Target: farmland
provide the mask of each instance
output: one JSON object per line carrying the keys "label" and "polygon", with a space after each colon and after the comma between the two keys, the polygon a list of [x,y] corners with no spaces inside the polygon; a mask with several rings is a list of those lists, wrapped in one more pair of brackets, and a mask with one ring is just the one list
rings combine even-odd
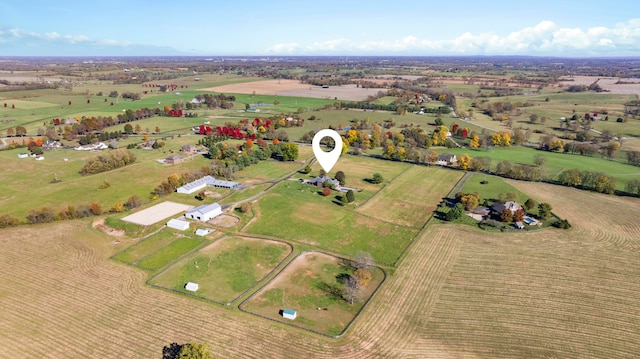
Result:
{"label": "farmland", "polygon": [[[0,215],[9,214],[23,220],[33,209],[47,207],[58,209],[94,203],[106,211],[136,194],[143,206],[85,218],[0,228],[0,306],[5,309],[0,324],[0,346],[20,349],[26,358],[157,358],[165,345],[194,341],[209,343],[214,357],[291,358],[431,358],[490,357],[633,358],[640,352],[640,300],[637,293],[640,288],[640,199],[630,196],[605,195],[541,182],[523,182],[436,166],[381,158],[382,148],[350,148],[328,174],[345,173],[345,186],[354,189],[355,202],[343,202],[344,192],[332,191],[325,197],[321,188],[301,183],[317,176],[321,168],[307,144],[299,143],[299,157],[293,161],[269,159],[231,171],[227,178],[241,183],[239,190],[208,188],[205,199],[171,192],[161,199],[192,206],[218,201],[231,225],[215,222],[196,224],[216,231],[205,238],[193,234],[195,222],[183,232],[164,227],[164,221],[147,226],[124,222],[120,218],[155,204],[154,188],[171,175],[237,166],[232,160],[213,162],[203,146],[181,163],[169,166],[157,161],[181,152],[183,145],[194,145],[202,138],[190,128],[204,123],[213,127],[281,114],[303,118],[304,126],[278,128],[294,142],[311,130],[357,125],[367,138],[373,123],[385,124],[383,146],[408,147],[417,143],[397,134],[411,126],[432,133],[437,119],[450,128],[455,122],[481,136],[508,129],[507,122],[490,116],[481,107],[494,102],[529,103],[503,116],[532,133],[528,146],[490,147],[489,151],[466,148],[467,140],[455,137],[463,148],[435,147],[417,150],[492,158],[492,171],[501,160],[530,165],[543,155],[546,180],[552,181],[569,168],[611,174],[619,191],[640,176],[639,167],[626,164],[626,154],[639,146],[638,116],[624,115],[624,104],[635,99],[636,83],[619,86],[611,79],[602,82],[611,92],[570,93],[541,71],[523,75],[550,80],[537,85],[518,83],[519,70],[463,65],[453,72],[412,65],[401,68],[371,66],[349,84],[323,87],[296,80],[265,77],[260,66],[238,62],[233,71],[201,69],[197,82],[190,71],[156,67],[155,73],[178,87],[163,93],[153,80],[127,85],[97,78],[121,73],[121,69],[65,74],[44,71],[39,77],[63,78],[59,88],[0,91],[0,134],[25,125],[27,136],[4,138],[3,145],[43,138],[44,124],[56,117],[111,116],[146,107],[183,106],[202,93],[222,93],[236,97],[228,109],[196,107],[197,117],[154,116],[129,123],[142,129],[116,142],[119,148],[157,139],[165,146],[153,149],[131,148],[138,160],[130,165],[87,177],[79,174],[85,160],[96,153],[62,148],[44,152],[45,161],[17,157],[28,148],[1,149]],[[459,188],[493,201],[504,192],[516,192],[520,203],[529,198],[552,205],[554,214],[572,224],[569,230],[546,228],[533,232],[484,231],[463,221],[430,220],[440,200]],[[608,112],[610,121],[593,121],[594,146],[608,143],[598,135],[603,129],[622,137],[620,152],[611,160],[599,154],[589,157],[532,149],[545,134],[568,140],[578,132],[559,125],[559,117],[575,113]],[[423,108],[441,108],[451,94],[457,98],[458,115],[336,108],[338,101],[365,100],[381,105],[406,106],[416,100],[416,86],[429,93]],[[345,299],[343,279],[350,274],[353,258],[364,251],[371,255],[379,267],[372,267],[372,278],[353,305]],[[319,62],[313,70],[285,65],[279,73],[337,80],[352,71]],[[233,158],[250,152],[246,139],[225,139]],[[355,81],[383,84],[389,71],[395,72],[393,88],[365,87]],[[141,93],[140,101],[106,96],[113,90]],[[288,306],[299,311],[297,320],[284,319],[279,311]],[[187,291],[184,286],[189,280],[200,284],[198,292]],[[548,116],[547,122],[531,122],[529,115]],[[70,146],[78,146],[79,138],[62,142]],[[16,72],[16,76],[28,79],[32,72]],[[123,122],[106,131],[125,130]],[[372,181],[374,172],[382,176],[382,183]],[[508,96],[495,93],[512,88]],[[594,78],[576,78],[586,84]]]}

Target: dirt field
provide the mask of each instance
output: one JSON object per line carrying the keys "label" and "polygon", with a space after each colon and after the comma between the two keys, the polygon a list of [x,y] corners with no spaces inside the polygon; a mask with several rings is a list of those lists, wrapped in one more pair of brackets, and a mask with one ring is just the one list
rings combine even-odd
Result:
{"label": "dirt field", "polygon": [[154,224],[164,219],[168,218],[191,208],[193,206],[168,201],[166,201],[151,207],[122,218],[123,221],[125,221],[145,226]]}
{"label": "dirt field", "polygon": [[[560,82],[566,86],[577,85],[584,85],[588,86],[597,81],[600,86],[610,94],[631,94],[640,95],[640,82],[636,79],[610,78],[606,77],[584,76],[575,76],[570,78],[572,81],[562,81]],[[623,83],[617,84],[618,80]]]}
{"label": "dirt field", "polygon": [[323,88],[301,83],[295,80],[266,80],[234,84],[202,89],[208,91],[227,93],[256,94],[301,97],[319,98],[357,101],[366,99],[368,95],[373,95],[382,89],[369,89],[357,88],[356,85],[332,86],[328,88]]}
{"label": "dirt field", "polygon": [[[399,266],[344,338],[333,340],[241,313],[236,309],[214,305],[148,287],[144,284],[148,273],[107,259],[117,250],[112,237],[92,228],[89,219],[0,230],[0,297],[3,314],[0,320],[0,347],[19,348],[21,358],[160,358],[163,345],[194,340],[210,343],[215,357],[228,358],[558,358],[635,358],[640,351],[640,298],[637,294],[640,290],[640,200],[608,196],[544,184],[516,182],[517,186],[540,201],[549,201],[558,215],[569,220],[574,228],[568,231],[550,230],[527,234],[483,232],[470,227],[445,224],[431,226],[416,239]],[[15,358],[13,351],[1,351],[0,358]]]}

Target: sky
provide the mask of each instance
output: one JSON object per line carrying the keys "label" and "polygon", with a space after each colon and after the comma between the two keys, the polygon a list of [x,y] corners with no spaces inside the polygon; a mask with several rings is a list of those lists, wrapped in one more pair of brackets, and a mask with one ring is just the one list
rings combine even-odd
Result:
{"label": "sky", "polygon": [[298,0],[192,1],[188,2],[157,0],[59,1],[3,0],[0,4],[0,56],[442,56],[499,55],[577,57],[601,57],[640,56],[640,0],[600,0],[474,1],[424,1],[334,0],[312,1]]}

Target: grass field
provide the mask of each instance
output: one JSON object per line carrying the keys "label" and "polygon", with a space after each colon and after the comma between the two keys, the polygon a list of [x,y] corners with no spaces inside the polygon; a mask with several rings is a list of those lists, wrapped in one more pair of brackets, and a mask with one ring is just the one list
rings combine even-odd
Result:
{"label": "grass field", "polygon": [[[492,203],[498,200],[500,194],[512,193],[516,193],[518,197],[516,201],[522,205],[531,196],[529,196],[510,184],[500,177],[488,176],[478,173],[474,173],[465,183],[461,190],[464,193],[478,193],[481,205],[485,199]],[[487,180],[487,184],[480,183],[486,179]]]}
{"label": "grass field", "polygon": [[177,238],[178,234],[169,230],[164,230],[144,239],[123,251],[117,254],[112,258],[135,265],[140,260],[164,247]]}
{"label": "grass field", "polygon": [[458,156],[466,153],[471,157],[488,157],[492,159],[492,169],[501,161],[508,160],[515,164],[534,164],[534,155],[542,155],[546,160],[546,173],[549,178],[554,179],[561,171],[569,169],[578,169],[582,171],[591,171],[602,172],[613,176],[616,180],[616,187],[621,190],[624,189],[626,182],[631,179],[639,178],[640,174],[640,168],[620,162],[598,157],[592,157],[560,153],[543,151],[525,147],[511,147],[507,148],[502,147],[495,148],[490,151],[463,149],[455,149],[437,150],[441,153],[452,153]]}
{"label": "grass field", "polygon": [[[21,356],[28,358],[83,358],[87,356],[109,358],[147,358],[156,356],[166,344],[193,340],[211,343],[217,356],[283,358],[309,357],[318,358],[352,357],[365,358],[396,357],[431,358],[483,357],[500,358],[527,357],[598,358],[630,358],[640,351],[638,311],[640,228],[636,223],[640,212],[640,203],[637,199],[608,196],[544,184],[507,181],[526,193],[535,193],[539,200],[551,203],[558,214],[572,223],[573,227],[569,232],[552,229],[530,234],[488,233],[464,226],[444,224],[430,227],[416,239],[399,266],[344,338],[336,340],[311,334],[203,302],[149,288],[145,284],[146,272],[108,260],[118,249],[112,238],[90,228],[88,221],[70,221],[0,230],[0,262],[9,275],[0,277],[0,303],[5,313],[0,323],[4,329],[0,344],[22,347]],[[24,300],[24,292],[29,292],[29,301]]]}
{"label": "grass field", "polygon": [[362,250],[370,252],[378,262],[393,263],[415,235],[415,229],[388,223],[360,214],[336,204],[332,198],[319,195],[317,188],[306,185],[302,186],[296,183],[290,184],[286,182],[276,186],[261,198],[253,206],[259,213],[258,220],[250,224],[246,230],[250,233],[272,236],[302,243],[350,257]]}
{"label": "grass field", "polygon": [[362,206],[358,207],[358,212],[386,221],[409,227],[421,228],[431,216],[440,200],[447,195],[454,185],[464,174],[460,171],[453,171],[435,167],[429,167],[413,166],[396,178]]}
{"label": "grass field", "polygon": [[[372,268],[372,278],[352,306],[341,296],[344,285],[340,280],[344,275],[349,275],[349,271],[341,263],[340,259],[320,253],[305,253],[298,257],[272,282],[259,291],[257,295],[242,304],[242,309],[275,320],[284,322],[330,335],[340,335],[357,315],[362,306],[368,301],[371,295],[382,283],[384,275],[379,268]],[[287,307],[297,311],[297,316],[295,320],[284,319],[279,312]]]}
{"label": "grass field", "polygon": [[[151,284],[180,292],[193,294],[206,299],[221,303],[230,303],[247,290],[253,286],[272,270],[293,250],[286,243],[242,237],[228,237],[220,239],[164,271],[150,280]],[[188,292],[184,287],[187,282],[194,282],[200,284],[197,293]]]}

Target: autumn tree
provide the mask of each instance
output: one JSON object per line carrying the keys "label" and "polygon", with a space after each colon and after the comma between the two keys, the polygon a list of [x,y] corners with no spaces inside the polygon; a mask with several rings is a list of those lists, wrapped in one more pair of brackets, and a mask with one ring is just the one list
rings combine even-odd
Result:
{"label": "autumn tree", "polygon": [[339,181],[340,185],[342,186],[346,184],[346,176],[343,171],[337,171],[335,175],[335,179]]}
{"label": "autumn tree", "polygon": [[15,135],[20,137],[25,136],[26,136],[27,132],[25,127],[21,126],[17,126],[15,130]]}
{"label": "autumn tree", "polygon": [[370,270],[368,269],[363,269],[361,268],[354,271],[353,277],[357,280],[357,284],[359,288],[363,288],[367,286],[372,278],[372,274]]}
{"label": "autumn tree", "polygon": [[469,147],[472,148],[477,148],[480,146],[479,137],[479,136],[475,135],[472,135],[469,143]]}
{"label": "autumn tree", "polygon": [[328,187],[324,187],[321,193],[322,193],[323,196],[327,196],[331,195],[331,189]]}
{"label": "autumn tree", "polygon": [[504,222],[512,222],[514,218],[513,219],[513,214],[510,209],[505,208],[500,215],[500,220]]}
{"label": "autumn tree", "polygon": [[209,345],[205,343],[190,342],[183,345],[182,346],[177,359],[211,359],[212,357],[209,351]]}
{"label": "autumn tree", "polygon": [[240,211],[245,214],[250,212],[251,208],[250,204],[248,202],[243,202],[240,208]]}
{"label": "autumn tree", "polygon": [[521,222],[523,221],[526,214],[524,210],[522,209],[517,209],[513,214],[513,218],[514,222]]}
{"label": "autumn tree", "polygon": [[447,138],[447,134],[449,133],[449,129],[446,126],[442,125],[436,127],[432,134],[432,144],[435,145],[440,145],[444,144]]}
{"label": "autumn tree", "polygon": [[172,173],[167,179],[167,181],[171,186],[174,190],[181,186],[181,176],[176,173]]}
{"label": "autumn tree", "polygon": [[466,153],[464,154],[458,158],[458,162],[459,168],[463,170],[467,170],[469,167],[471,161],[471,157],[467,154]]}
{"label": "autumn tree", "polygon": [[128,198],[124,205],[126,209],[133,209],[138,207],[142,205],[142,202],[139,196],[135,195],[133,195]]}
{"label": "autumn tree", "polygon": [[460,198],[460,202],[464,207],[467,211],[471,211],[479,205],[479,195],[476,193],[470,193],[466,194],[463,194]]}

